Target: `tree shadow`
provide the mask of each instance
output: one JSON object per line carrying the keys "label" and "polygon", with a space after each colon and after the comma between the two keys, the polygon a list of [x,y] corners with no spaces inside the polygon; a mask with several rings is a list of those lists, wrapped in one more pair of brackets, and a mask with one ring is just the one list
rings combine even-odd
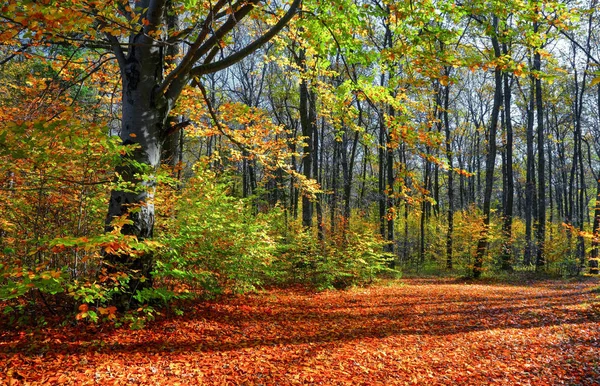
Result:
{"label": "tree shadow", "polygon": [[0,337],[0,348],[5,354],[18,353],[29,357],[57,353],[65,354],[114,353],[154,353],[221,352],[269,346],[318,345],[392,337],[425,336],[439,337],[492,330],[527,329],[565,325],[574,325],[600,321],[598,314],[581,307],[581,292],[558,290],[542,295],[521,295],[511,297],[500,289],[497,295],[478,295],[467,292],[452,292],[440,287],[435,294],[436,299],[427,299],[428,294],[423,292],[412,294],[400,288],[390,294],[357,296],[348,293],[331,295],[298,293],[284,302],[260,294],[228,299],[222,302],[205,302],[194,305],[182,318],[165,318],[150,325],[146,331],[132,333],[123,341],[123,330],[81,329],[50,329],[37,335],[17,339],[5,330]]}

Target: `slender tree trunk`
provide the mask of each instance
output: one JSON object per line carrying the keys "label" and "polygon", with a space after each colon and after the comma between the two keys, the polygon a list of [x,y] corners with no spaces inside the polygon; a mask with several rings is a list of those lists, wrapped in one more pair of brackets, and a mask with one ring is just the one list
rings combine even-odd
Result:
{"label": "slender tree trunk", "polygon": [[589,274],[599,274],[599,253],[600,237],[599,233],[600,229],[600,178],[597,181],[596,193],[597,193],[596,199],[596,203],[594,212],[593,233],[591,253],[589,261]]}
{"label": "slender tree trunk", "polygon": [[[538,214],[537,239],[536,270],[540,270],[544,268],[545,264],[545,251],[546,219],[546,192],[545,188],[546,180],[545,174],[544,129],[544,116],[541,77],[536,77],[535,83],[537,119],[538,161]],[[534,55],[534,70],[541,71],[541,57],[539,51],[536,51]],[[536,21],[534,24],[534,33],[538,32],[538,25]]]}
{"label": "slender tree trunk", "polygon": [[[387,177],[387,206],[388,210],[387,219],[387,240],[389,244],[387,246],[387,251],[393,254],[395,251],[395,238],[394,234],[395,212],[395,200],[394,187],[395,183],[394,168],[394,161],[391,135],[388,134],[387,138],[386,149],[387,157],[386,161]],[[394,112],[391,107],[388,115],[392,116]],[[394,268],[394,261],[390,261],[390,268]]]}
{"label": "slender tree trunk", "polygon": [[[407,200],[404,200],[404,223],[402,261],[406,263],[409,259],[412,260],[412,256],[409,249],[409,221],[409,204]],[[399,159],[401,164],[405,169],[406,165],[406,148],[405,144],[401,144],[399,151]],[[407,187],[410,187],[410,181],[405,181]]]}
{"label": "slender tree trunk", "polygon": [[379,135],[378,158],[379,163],[378,178],[378,199],[379,205],[380,233],[383,239],[387,239],[386,230],[386,224],[387,210],[386,206],[387,202],[386,197],[386,191],[385,187],[386,181],[385,153],[386,143],[386,129],[384,120],[381,117],[379,124]]}
{"label": "slender tree trunk", "polygon": [[[512,270],[512,227],[513,215],[514,193],[513,160],[513,134],[511,112],[511,91],[508,73],[503,74],[504,88],[504,108],[506,136],[505,157],[506,161],[505,170],[505,179],[506,183],[503,219],[503,234],[504,240],[502,249],[501,266],[503,270]],[[508,51],[505,43],[502,49],[506,55]]]}
{"label": "slender tree trunk", "polygon": [[[316,95],[312,90],[309,94],[309,108],[308,115],[309,123],[313,128],[313,143],[312,154],[313,160],[312,165],[313,169],[312,174],[319,184],[322,184],[320,166],[322,162],[322,156],[320,156],[322,147],[319,140],[319,132],[317,129],[317,118],[316,99]],[[317,193],[316,200],[314,204],[316,210],[317,224],[318,240],[323,242],[325,238],[324,230],[323,213],[322,203],[323,198],[321,193]],[[324,133],[324,128],[322,124],[321,127],[320,133]]]}
{"label": "slender tree trunk", "polygon": [[[584,106],[584,98],[586,87],[587,72],[589,67],[589,62],[584,69],[580,88],[579,83],[578,72],[574,64],[574,83],[575,89],[574,112],[575,126],[574,137],[576,150],[578,158],[573,161],[578,170],[578,180],[579,182],[577,206],[577,225],[579,225],[579,231],[577,239],[577,257],[579,261],[579,271],[585,270],[585,240],[583,236],[585,217],[590,215],[587,208],[585,176],[583,159],[584,155],[582,147],[583,138],[582,131],[582,114]],[[590,35],[588,34],[586,46],[588,53],[590,50]],[[592,22],[592,18],[591,14],[588,24],[588,29],[591,34]],[[574,46],[573,63],[576,61],[576,51]]]}
{"label": "slender tree trunk", "polygon": [[[579,127],[579,138],[578,142],[580,158],[579,159],[579,179],[580,183],[579,190],[579,214],[578,223],[579,227],[577,251],[578,251],[579,265],[579,271],[585,270],[585,239],[583,236],[585,221],[585,217],[588,213],[585,196],[587,189],[585,181],[585,175],[583,163],[582,141],[581,134],[581,127]],[[578,126],[582,125],[579,121]]]}
{"label": "slender tree trunk", "polygon": [[[176,129],[166,136],[163,147],[162,161],[174,168],[182,162],[183,153],[184,129]],[[179,26],[178,13],[173,11],[173,7],[172,0],[167,0],[167,8],[166,17],[168,30],[173,31],[179,30]],[[180,44],[169,44],[165,50],[165,66],[174,66],[176,63],[176,59],[180,53]],[[174,127],[183,123],[183,118],[182,116],[179,122],[172,122],[170,126]],[[181,168],[179,168],[178,175],[178,181],[181,174]]]}
{"label": "slender tree trunk", "polygon": [[[476,166],[476,191],[473,197],[473,203],[480,204],[481,202],[482,185],[481,180],[482,171],[481,154],[481,135],[479,135],[479,129],[476,134],[476,150],[475,154]],[[480,126],[476,125],[476,129]]]}
{"label": "slender tree trunk", "polygon": [[[485,188],[483,206],[483,227],[477,247],[473,270],[473,276],[478,279],[482,273],[483,265],[483,259],[488,247],[491,207],[492,190],[493,188],[496,153],[496,137],[500,108],[502,101],[502,73],[500,68],[496,67],[494,71],[495,87],[494,100],[492,109],[488,143],[488,152],[486,160]],[[501,56],[500,46],[497,38],[494,34],[492,37],[492,43],[495,55],[497,58]],[[494,31],[498,31],[498,18],[494,14],[493,19]]]}
{"label": "slender tree trunk", "polygon": [[[357,148],[358,148],[359,132],[356,130],[352,141],[350,153],[350,158],[348,161],[347,146],[349,141],[348,140],[347,133],[344,133],[344,141],[342,157],[342,162],[344,189],[344,198],[343,196],[344,206],[343,214],[344,220],[344,231],[349,227],[351,215],[351,206],[352,186],[354,178],[353,174]],[[359,124],[362,123],[362,110],[359,109]]]}
{"label": "slender tree trunk", "polygon": [[[556,178],[553,174],[553,158],[552,160],[553,150],[552,141],[549,141],[547,149],[548,153],[548,191],[549,213],[549,217],[548,221],[550,225],[550,233],[549,237],[551,241],[553,238],[554,210],[554,197],[556,194],[556,190],[555,186],[556,182]],[[547,114],[546,119],[547,124],[550,126],[550,120]],[[550,131],[548,126],[547,131]]]}
{"label": "slender tree trunk", "polygon": [[367,174],[367,167],[369,155],[369,151],[368,147],[365,143],[363,146],[362,162],[361,183],[361,187],[359,197],[359,208],[363,209],[363,206],[365,199],[366,184]]}
{"label": "slender tree trunk", "polygon": [[[595,173],[596,183],[597,186],[596,191],[596,202],[594,214],[593,230],[592,247],[590,259],[588,263],[589,267],[589,273],[596,275],[600,273],[599,268],[599,260],[600,230],[600,173]],[[597,107],[600,108],[600,85],[597,85]]]}
{"label": "slender tree trunk", "polygon": [[527,127],[526,131],[527,163],[526,174],[525,219],[526,223],[525,236],[524,265],[528,266],[532,263],[533,245],[532,241],[533,215],[535,211],[535,188],[534,145],[534,106],[535,90],[533,77],[531,77],[530,98],[527,110]]}
{"label": "slender tree trunk", "polygon": [[330,225],[331,233],[334,234],[336,230],[336,216],[338,207],[339,185],[339,177],[340,155],[340,143],[336,140],[334,140],[333,158],[332,163],[331,184],[331,188],[332,194],[331,194],[330,217]]}
{"label": "slender tree trunk", "polygon": [[[308,179],[314,178],[313,174],[314,144],[314,124],[310,120],[310,95],[306,78],[302,79],[300,85],[300,100],[299,107],[301,128],[304,139],[303,154],[302,162],[303,166],[303,175]],[[302,225],[306,228],[311,228],[313,221],[313,202],[307,194],[302,194]],[[304,64],[304,51],[301,51],[299,62]]]}
{"label": "slender tree trunk", "polygon": [[[426,194],[424,191],[421,203],[420,230],[420,237],[419,252],[420,264],[423,265],[425,261],[426,225],[428,218],[428,206],[429,202],[427,200]],[[424,165],[423,188],[424,190],[428,190],[429,182],[430,178],[431,162],[427,159],[423,159]],[[426,154],[428,154],[430,150],[429,147],[426,147]]]}
{"label": "slender tree trunk", "polygon": [[[444,88],[443,112],[442,113],[445,136],[445,151],[448,162],[448,206],[447,219],[448,227],[446,237],[446,268],[450,270],[453,268],[453,241],[454,219],[455,204],[454,203],[454,175],[453,164],[452,141],[449,119],[448,108],[449,110],[449,99],[450,89],[448,84]],[[446,66],[446,75],[449,76],[450,69]]]}
{"label": "slender tree trunk", "polygon": [[[293,219],[298,219],[298,190],[296,187],[296,178],[292,175],[290,178],[290,189],[289,193],[290,197],[290,210],[292,214]],[[292,166],[292,170],[296,173],[298,170],[297,160],[295,155],[296,151],[296,146],[294,143],[291,147],[292,156],[291,158]]]}

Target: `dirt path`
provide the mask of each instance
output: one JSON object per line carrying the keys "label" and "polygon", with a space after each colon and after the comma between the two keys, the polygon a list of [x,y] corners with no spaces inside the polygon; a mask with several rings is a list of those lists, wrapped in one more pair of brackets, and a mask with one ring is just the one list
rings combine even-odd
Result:
{"label": "dirt path", "polygon": [[156,322],[141,331],[105,329],[91,327],[48,329],[38,333],[0,331],[0,384],[59,384],[227,385],[288,385],[292,384],[351,385],[600,385],[600,313],[590,311],[589,303],[595,295],[589,292],[594,283],[543,282],[527,286],[464,284],[448,281],[404,280],[399,284],[338,292],[312,293],[294,290],[269,292],[230,299],[216,303],[205,302],[187,310],[184,317]]}

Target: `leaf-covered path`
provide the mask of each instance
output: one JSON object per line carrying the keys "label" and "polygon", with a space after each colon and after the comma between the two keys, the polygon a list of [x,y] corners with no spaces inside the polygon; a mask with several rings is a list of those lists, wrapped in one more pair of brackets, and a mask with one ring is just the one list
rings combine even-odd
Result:
{"label": "leaf-covered path", "polygon": [[2,330],[0,338],[0,384],[125,384],[288,385],[293,384],[352,385],[454,385],[600,385],[600,316],[589,308],[591,283],[543,282],[525,286],[466,284],[448,281],[404,280],[402,284],[356,289],[340,292],[313,293],[295,290],[276,291],[199,304],[180,318],[160,320],[140,331],[118,330],[85,326],[45,330],[36,332]]}

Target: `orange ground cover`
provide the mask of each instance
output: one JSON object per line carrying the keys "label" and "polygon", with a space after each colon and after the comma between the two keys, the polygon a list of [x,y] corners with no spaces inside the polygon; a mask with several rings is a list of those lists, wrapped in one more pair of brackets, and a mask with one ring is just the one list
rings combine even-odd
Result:
{"label": "orange ground cover", "polygon": [[528,285],[465,284],[455,281],[407,279],[396,283],[346,291],[315,293],[299,290],[277,290],[189,306],[184,317],[158,320],[140,331],[86,326],[50,328],[35,332],[5,328],[0,333],[0,384],[39,384],[238,385],[284,385],[303,384],[328,385],[600,385],[600,314],[588,306],[595,295],[589,292],[594,283],[546,281]]}

